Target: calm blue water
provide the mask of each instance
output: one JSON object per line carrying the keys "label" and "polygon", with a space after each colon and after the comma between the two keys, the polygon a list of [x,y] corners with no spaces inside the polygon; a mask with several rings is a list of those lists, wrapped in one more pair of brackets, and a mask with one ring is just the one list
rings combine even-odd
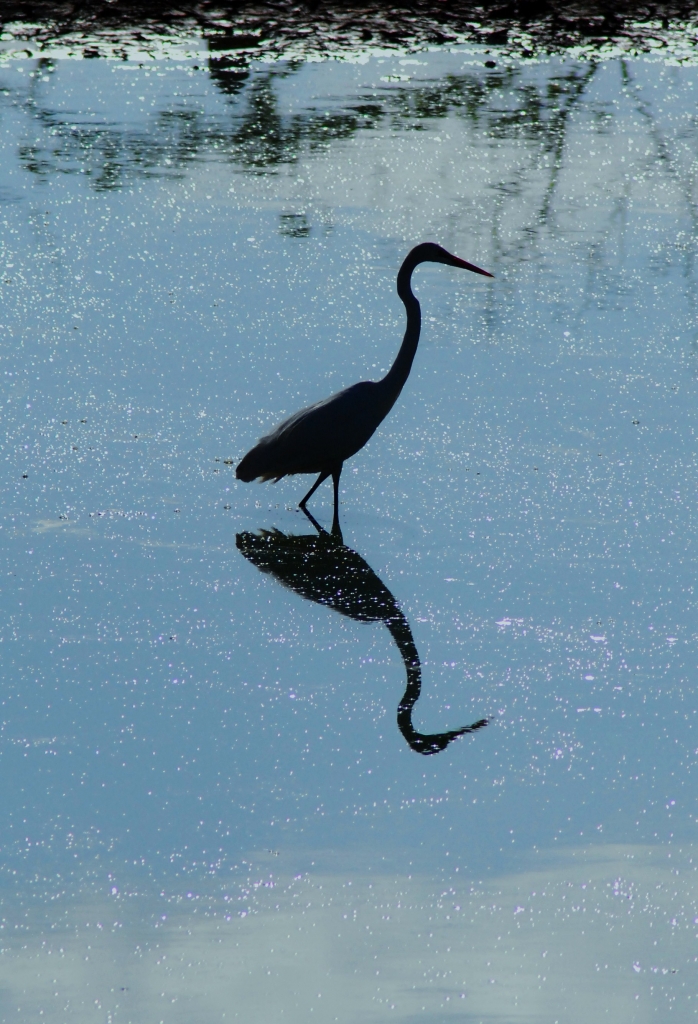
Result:
{"label": "calm blue water", "polygon": [[[477,53],[434,53],[347,63],[257,65],[238,77],[174,62],[12,61],[1,66],[0,244],[2,420],[2,615],[0,1020],[151,1022],[267,1021],[542,1022],[692,1020],[697,1010],[696,597],[697,279],[698,70],[655,62],[537,63],[486,70]],[[317,575],[283,587],[283,551],[300,543],[275,534],[318,536],[295,504],[312,481],[293,477],[274,486],[237,484],[232,464],[279,418],[350,383],[385,372],[398,348],[404,323],[394,277],[409,247],[430,238],[494,273],[493,281],[430,265],[414,274],[425,323],[415,367],[396,409],[342,476],[344,552],[325,552],[354,602],[369,601],[358,558],[401,609],[421,662],[422,693],[411,715],[417,732],[440,733],[488,717],[489,725],[427,758],[409,748],[395,721],[406,678],[401,653],[379,613],[366,623],[319,602]],[[240,551],[251,532],[269,539],[267,573]],[[310,503],[321,526],[331,525],[331,487],[325,484]]]}

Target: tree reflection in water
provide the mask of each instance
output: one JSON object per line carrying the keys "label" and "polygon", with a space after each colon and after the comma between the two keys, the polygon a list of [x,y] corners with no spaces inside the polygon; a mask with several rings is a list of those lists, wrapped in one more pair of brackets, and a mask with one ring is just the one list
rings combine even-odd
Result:
{"label": "tree reflection in water", "polygon": [[[280,97],[286,81],[299,73],[303,63],[292,60],[271,68],[238,66],[214,55],[209,60],[209,75],[226,102],[226,111],[190,108],[172,101],[152,115],[147,128],[116,121],[88,125],[83,118],[59,109],[49,86],[59,63],[48,59],[39,60],[31,84],[18,86],[5,77],[0,82],[0,102],[23,110],[33,121],[32,139],[19,144],[19,158],[24,169],[45,180],[56,174],[79,174],[96,191],[120,189],[142,178],[183,178],[193,163],[208,158],[228,162],[243,173],[264,174],[298,164],[312,154],[324,153],[363,132],[384,128],[404,132],[428,130],[449,117],[461,118],[490,138],[515,139],[535,146],[538,165],[548,156],[548,174],[554,177],[565,140],[568,116],[580,102],[597,66],[574,66],[555,73],[548,82],[523,81],[520,70],[510,67],[483,75],[478,71],[446,75],[435,80],[359,90],[355,96],[320,106],[312,101],[292,112],[286,111]],[[606,108],[597,113],[611,116]]]}
{"label": "tree reflection in water", "polygon": [[341,532],[328,533],[306,512],[318,534],[292,535],[275,530],[257,533],[245,532],[237,535],[236,544],[241,553],[260,570],[273,576],[283,585],[305,598],[331,608],[359,622],[383,622],[393,637],[405,665],[407,680],[406,688],[398,706],[397,721],[400,731],[413,751],[426,755],[437,753],[445,749],[453,739],[484,727],[489,720],[483,718],[470,725],[441,733],[425,734],[416,731],[412,722],[412,710],[421,693],[421,665],[410,626],[393,595],[361,556],[343,543]]}

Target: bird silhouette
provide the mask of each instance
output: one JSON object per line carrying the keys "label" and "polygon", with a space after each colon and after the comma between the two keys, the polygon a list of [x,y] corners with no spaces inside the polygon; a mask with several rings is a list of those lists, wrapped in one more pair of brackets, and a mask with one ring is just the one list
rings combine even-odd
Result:
{"label": "bird silhouette", "polygon": [[393,637],[405,666],[407,679],[406,688],[397,710],[397,725],[412,750],[426,756],[444,750],[454,738],[474,732],[487,725],[488,719],[481,719],[470,725],[442,733],[424,734],[416,731],[412,723],[412,710],[421,693],[421,665],[409,623],[393,595],[362,557],[344,544],[338,527],[329,535],[305,509],[306,515],[317,529],[318,534],[290,535],[277,530],[239,533],[235,542],[241,553],[260,570],[273,576],[283,585],[307,599],[329,607],[359,622],[383,622]]}
{"label": "bird silhouette", "polygon": [[265,436],[246,454],[236,468],[236,477],[245,483],[256,479],[279,481],[283,476],[301,473],[319,473],[318,478],[299,503],[301,510],[324,480],[332,476],[334,487],[334,508],[333,529],[338,526],[339,482],[344,462],[358,452],[367,442],[394,405],[409,375],[417,348],[421,329],[421,308],[410,286],[414,269],[422,262],[434,262],[464,269],[489,277],[493,275],[451,254],[435,243],[423,243],[413,248],[405,259],[397,276],[397,292],[405,306],[407,322],[402,345],[390,370],[381,380],[359,382],[294,414]]}

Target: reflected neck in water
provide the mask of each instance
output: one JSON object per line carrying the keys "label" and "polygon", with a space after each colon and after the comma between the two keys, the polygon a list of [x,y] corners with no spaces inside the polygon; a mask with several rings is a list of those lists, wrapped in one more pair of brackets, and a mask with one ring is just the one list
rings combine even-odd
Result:
{"label": "reflected neck in water", "polygon": [[404,663],[407,677],[406,688],[398,706],[397,721],[400,731],[412,750],[427,755],[443,751],[456,737],[478,730],[487,724],[487,719],[481,719],[470,725],[442,733],[422,734],[415,729],[412,722],[412,712],[421,692],[421,665],[410,626],[393,595],[361,556],[344,544],[339,526],[328,534],[306,510],[307,516],[317,529],[317,534],[291,535],[277,530],[239,533],[236,539],[237,547],[245,557],[263,572],[270,574],[285,586],[306,599],[327,606],[358,622],[383,622],[393,638]]}

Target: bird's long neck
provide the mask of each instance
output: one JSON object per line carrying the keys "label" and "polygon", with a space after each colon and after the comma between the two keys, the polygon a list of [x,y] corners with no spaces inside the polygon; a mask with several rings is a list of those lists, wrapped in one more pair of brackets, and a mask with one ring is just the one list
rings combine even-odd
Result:
{"label": "bird's long neck", "polygon": [[383,393],[383,398],[388,411],[396,401],[409,375],[420,338],[421,324],[421,311],[419,303],[411,288],[411,277],[416,264],[409,254],[403,263],[397,278],[397,292],[405,306],[407,321],[406,328],[402,344],[393,365],[387,374],[378,384]]}

